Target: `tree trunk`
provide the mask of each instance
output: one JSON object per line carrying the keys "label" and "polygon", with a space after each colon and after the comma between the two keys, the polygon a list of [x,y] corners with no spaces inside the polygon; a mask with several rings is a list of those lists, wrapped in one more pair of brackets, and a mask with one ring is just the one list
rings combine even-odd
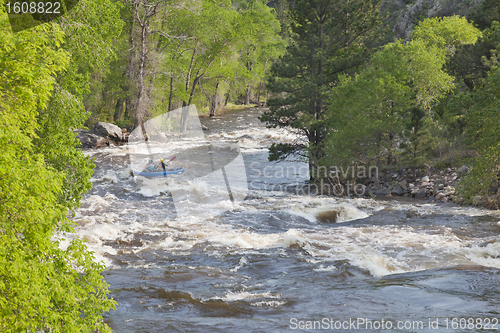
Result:
{"label": "tree trunk", "polygon": [[134,23],[133,16],[131,13],[130,21],[129,38],[129,42],[130,48],[129,57],[127,65],[125,72],[125,76],[127,77],[127,83],[123,86],[122,91],[126,92],[125,96],[125,112],[124,117],[130,117],[134,112],[134,103],[132,103],[131,93],[133,89],[132,82],[134,82],[134,58],[135,54],[134,37],[133,33]]}
{"label": "tree trunk", "polygon": [[217,81],[215,87],[215,91],[213,96],[212,97],[210,113],[210,117],[216,116],[215,115],[218,104],[218,98],[219,100],[218,93],[219,81]]}
{"label": "tree trunk", "polygon": [[261,88],[262,82],[260,82],[258,87],[257,96],[257,102],[260,103],[260,98]]}
{"label": "tree trunk", "polygon": [[122,121],[123,119],[124,110],[125,102],[124,98],[119,98],[116,104],[115,108],[114,119],[115,123],[119,121]]}
{"label": "tree trunk", "polygon": [[250,103],[250,85],[249,87],[248,85],[246,94],[245,99],[245,105],[249,105]]}
{"label": "tree trunk", "polygon": [[[140,126],[142,127],[142,124],[144,120],[145,112],[145,78],[146,74],[145,70],[147,62],[147,48],[146,43],[148,28],[148,24],[146,23],[141,26],[141,42],[140,53],[139,66],[138,81],[139,85],[138,90],[138,99],[134,116],[134,127],[136,128]],[[147,135],[146,134],[143,130],[143,135]]]}
{"label": "tree trunk", "polygon": [[173,78],[171,75],[170,81],[170,85],[169,98],[168,111],[170,111],[172,110],[172,106],[173,90]]}
{"label": "tree trunk", "polygon": [[229,100],[230,94],[230,89],[229,89],[226,96],[225,103],[224,101],[224,106],[227,106]]}

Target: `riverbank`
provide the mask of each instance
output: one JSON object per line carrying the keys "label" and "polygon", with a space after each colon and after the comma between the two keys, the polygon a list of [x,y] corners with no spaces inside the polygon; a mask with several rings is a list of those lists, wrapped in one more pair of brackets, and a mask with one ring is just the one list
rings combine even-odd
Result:
{"label": "riverbank", "polygon": [[[389,169],[378,172],[376,177],[368,178],[355,182],[351,180],[344,180],[340,177],[340,183],[334,179],[324,180],[314,185],[320,185],[320,191],[316,191],[315,194],[323,194],[346,197],[395,198],[402,197],[432,203],[445,203],[449,202],[464,205],[464,199],[459,193],[460,180],[467,176],[469,169],[466,165],[459,167],[450,167],[443,169],[439,169],[427,166],[423,169],[417,170],[410,168]],[[500,205],[500,195],[498,187],[491,187],[489,196],[485,198],[479,196],[476,198],[477,206],[493,210],[497,210]],[[308,185],[309,189],[312,187]]]}

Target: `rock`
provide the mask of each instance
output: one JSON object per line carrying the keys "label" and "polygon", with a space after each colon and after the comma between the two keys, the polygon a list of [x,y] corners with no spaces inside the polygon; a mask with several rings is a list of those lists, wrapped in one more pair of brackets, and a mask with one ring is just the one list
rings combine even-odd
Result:
{"label": "rock", "polygon": [[466,174],[470,171],[468,167],[464,165],[465,166],[460,167],[457,171],[458,174]]}
{"label": "rock", "polygon": [[411,191],[411,195],[415,195],[418,194],[419,190],[417,189],[415,189]]}
{"label": "rock", "polygon": [[123,137],[122,130],[121,128],[113,124],[102,122],[97,122],[94,127],[94,130],[101,134],[105,137],[108,137],[116,141],[122,141]]}
{"label": "rock", "polygon": [[339,216],[339,212],[335,210],[330,210],[332,211],[327,211],[321,212],[316,215],[316,219],[321,222],[324,223],[335,223],[337,220]]}
{"label": "rock", "polygon": [[102,146],[109,146],[110,143],[108,139],[92,131],[88,131],[79,129],[72,131],[77,134],[77,138],[81,143],[80,149],[81,148],[98,148]]}
{"label": "rock", "polygon": [[392,195],[396,195],[399,196],[404,194],[404,190],[399,185],[397,186],[393,189],[392,189],[391,193]]}
{"label": "rock", "polygon": [[201,123],[202,130],[208,131],[210,129],[208,127],[202,124]]}
{"label": "rock", "polygon": [[453,190],[454,191],[450,191],[444,192],[445,197],[446,196],[455,195],[456,192]]}
{"label": "rock", "polygon": [[446,197],[447,196],[443,193],[438,193],[435,197],[435,201],[438,201]]}
{"label": "rock", "polygon": [[168,139],[167,135],[163,132],[160,132],[152,136],[151,137],[151,141],[160,142],[162,142],[163,143],[168,141]]}
{"label": "rock", "polygon": [[415,188],[415,185],[412,183],[409,184],[409,189],[412,190]]}
{"label": "rock", "polygon": [[377,196],[388,196],[386,195],[391,194],[391,189],[385,188],[381,188],[383,189],[380,189],[373,191],[373,195],[374,194]]}
{"label": "rock", "polygon": [[395,174],[393,174],[392,178],[397,178],[399,176],[396,172]]}
{"label": "rock", "polygon": [[401,180],[403,181],[399,182],[399,186],[402,186],[400,187],[405,188],[407,184],[407,181],[405,180]]}
{"label": "rock", "polygon": [[427,181],[428,182],[421,182],[423,183],[419,186],[422,188],[426,188],[425,187],[431,186],[431,183]]}
{"label": "rock", "polygon": [[446,169],[447,172],[451,172],[453,170],[449,168]]}
{"label": "rock", "polygon": [[420,182],[420,180],[422,179],[418,178],[414,181],[419,182]]}
{"label": "rock", "polygon": [[427,191],[424,189],[420,189],[416,195],[415,194],[415,198],[420,199],[424,199],[426,197]]}
{"label": "rock", "polygon": [[444,188],[444,184],[439,184],[438,186],[438,190],[443,190]]}
{"label": "rock", "polygon": [[423,182],[421,183],[428,182],[429,182],[429,177],[428,176],[424,176],[425,177],[422,177],[421,181]]}

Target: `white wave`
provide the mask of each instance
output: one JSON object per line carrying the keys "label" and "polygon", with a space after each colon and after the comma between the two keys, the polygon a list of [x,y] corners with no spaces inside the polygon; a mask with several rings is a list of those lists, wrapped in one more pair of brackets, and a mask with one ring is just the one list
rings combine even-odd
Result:
{"label": "white wave", "polygon": [[262,298],[280,298],[280,295],[276,295],[269,292],[256,293],[252,293],[245,291],[241,291],[243,292],[232,293],[234,292],[228,292],[222,299],[222,300],[227,301],[231,301],[250,300]]}

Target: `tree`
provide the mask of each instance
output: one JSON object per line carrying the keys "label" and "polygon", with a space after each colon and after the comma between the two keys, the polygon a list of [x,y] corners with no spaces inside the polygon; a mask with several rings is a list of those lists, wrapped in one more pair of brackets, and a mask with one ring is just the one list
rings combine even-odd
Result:
{"label": "tree", "polygon": [[92,86],[96,84],[91,78],[96,73],[107,73],[109,63],[115,55],[112,43],[120,35],[123,25],[119,13],[120,7],[118,3],[107,0],[82,0],[71,12],[58,22],[64,33],[64,42],[62,47],[71,54],[71,61],[58,76],[54,85],[54,91],[47,102],[47,106],[38,110],[37,120],[39,124],[37,135],[33,140],[35,152],[43,155],[47,164],[64,174],[64,190],[61,194],[61,202],[66,203],[71,210],[79,206],[81,195],[91,189],[90,177],[94,166],[91,159],[78,150],[74,149],[60,149],[60,147],[74,147],[80,144],[71,130],[75,128],[81,128],[88,115],[84,107],[83,99],[88,96]]}
{"label": "tree", "polygon": [[[70,67],[70,53],[61,48],[63,33],[59,26],[54,23],[40,25],[13,35],[2,7],[0,11],[0,41],[2,48],[0,57],[0,139],[0,330],[8,332],[49,330],[55,332],[97,331],[110,331],[102,322],[102,313],[113,307],[115,302],[107,298],[108,287],[100,274],[104,265],[93,261],[93,256],[80,240],[75,240],[65,249],[59,248],[59,241],[52,239],[72,230],[72,223],[66,216],[69,210],[77,207],[82,193],[89,188],[90,164],[71,165],[82,178],[75,183],[71,182],[72,171],[61,171],[56,156],[70,157],[77,162],[84,155],[76,152],[74,134],[66,129],[58,134],[58,121],[64,126],[80,126],[81,114],[73,114],[73,108],[57,113],[58,118],[51,118],[52,113],[45,111],[53,93],[64,95],[56,101],[79,104],[62,90],[53,91],[57,76]],[[37,142],[43,133],[57,134],[55,138],[47,137],[48,142]],[[51,149],[40,148],[39,144],[47,144]]]}
{"label": "tree", "polygon": [[[475,86],[473,92],[464,92],[456,95],[449,102],[451,108],[455,110],[464,110],[465,124],[465,131],[469,147],[475,149],[480,155],[473,160],[470,173],[460,183],[460,193],[464,198],[466,203],[472,203],[477,204],[480,197],[486,198],[490,192],[491,186],[499,182],[498,175],[500,168],[500,137],[498,133],[500,114],[500,109],[498,105],[498,98],[500,91],[500,69],[498,65],[497,54],[500,49],[500,23],[493,21],[490,28],[485,30],[485,41],[496,46],[490,59],[483,59],[486,65],[491,68],[488,74],[484,87]],[[497,204],[500,203],[497,196]]]}
{"label": "tree", "polygon": [[373,56],[368,66],[352,79],[347,78],[331,91],[331,104],[328,123],[335,129],[328,134],[327,153],[323,162],[331,165],[380,162],[382,154],[385,150],[388,157],[387,164],[392,164],[392,151],[396,150],[408,155],[406,160],[414,165],[422,161],[420,154],[426,150],[430,150],[433,139],[429,132],[429,127],[433,123],[431,107],[448,94],[454,87],[454,78],[445,72],[444,66],[449,56],[456,47],[466,43],[474,43],[481,33],[463,18],[426,19],[415,28],[412,40],[405,43],[399,40],[386,45]]}
{"label": "tree", "polygon": [[276,17],[266,5],[259,1],[252,1],[241,11],[242,31],[240,34],[245,37],[240,49],[239,60],[242,67],[246,70],[242,77],[246,82],[245,105],[249,105],[251,91],[254,86],[258,84],[258,100],[260,97],[260,85],[273,60],[283,54],[285,45],[281,37],[279,37],[280,27],[279,22]]}
{"label": "tree", "polygon": [[491,185],[499,182],[497,176],[500,169],[500,136],[497,131],[500,125],[500,109],[498,105],[498,97],[500,93],[500,67],[495,67],[489,72],[487,83],[484,88],[475,90],[473,94],[460,94],[453,102],[468,110],[466,115],[467,125],[466,131],[468,141],[471,147],[477,150],[480,155],[473,162],[470,173],[460,183],[460,194],[464,196],[465,202],[477,204],[479,197],[487,198]]}
{"label": "tree", "polygon": [[[183,36],[174,36],[170,34],[168,30],[164,29],[165,25],[162,24],[162,17],[168,16],[168,12],[174,7],[174,4],[166,0],[130,0],[134,8],[133,14],[134,18],[134,23],[139,27],[139,37],[138,41],[139,47],[139,59],[137,76],[138,82],[138,87],[137,100],[134,115],[134,127],[142,127],[144,119],[147,115],[146,94],[146,77],[151,54],[156,49],[150,44],[154,41],[151,36],[162,36],[168,39],[179,38]],[[146,136],[146,132],[143,127],[143,134]]]}
{"label": "tree", "polygon": [[269,91],[282,95],[271,99],[267,103],[270,109],[259,118],[270,127],[289,127],[297,129],[307,137],[308,141],[307,145],[275,144],[270,147],[270,160],[282,159],[297,153],[304,154],[306,147],[309,161],[310,175],[314,179],[314,168],[319,159],[323,157],[323,143],[327,130],[324,122],[327,110],[328,91],[337,83],[339,75],[352,72],[367,59],[366,49],[363,45],[377,24],[379,0],[365,1],[300,0],[292,10],[292,41],[283,57],[273,64],[268,84]]}

